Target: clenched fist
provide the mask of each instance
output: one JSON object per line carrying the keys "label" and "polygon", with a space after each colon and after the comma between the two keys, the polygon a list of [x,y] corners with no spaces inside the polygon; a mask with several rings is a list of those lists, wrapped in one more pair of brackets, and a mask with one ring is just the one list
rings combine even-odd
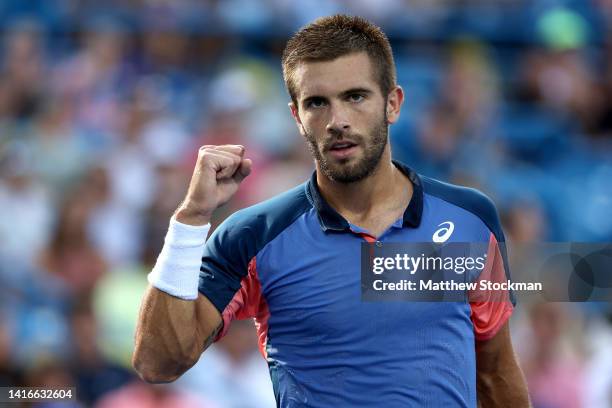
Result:
{"label": "clenched fist", "polygon": [[199,150],[197,160],[186,197],[175,213],[177,221],[192,225],[203,225],[210,221],[213,211],[227,202],[236,192],[242,180],[251,173],[252,160],[244,158],[245,147],[238,145],[204,145]]}

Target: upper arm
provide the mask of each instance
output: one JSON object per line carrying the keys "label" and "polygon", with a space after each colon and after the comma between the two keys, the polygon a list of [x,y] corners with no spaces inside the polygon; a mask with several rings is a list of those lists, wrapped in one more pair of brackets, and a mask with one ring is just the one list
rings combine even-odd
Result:
{"label": "upper arm", "polygon": [[490,339],[476,342],[477,388],[479,406],[488,407],[501,407],[510,406],[518,408],[530,406],[527,388],[523,375],[513,349],[508,322],[505,323],[495,335]]}
{"label": "upper arm", "polygon": [[153,286],[148,286],[141,305],[135,335],[135,344],[132,362],[135,369],[145,381],[154,383],[171,382],[196,363],[202,353],[209,345],[221,326],[221,318],[218,312],[208,299],[201,295],[194,301],[177,298],[164,292]]}
{"label": "upper arm", "polygon": [[477,369],[479,373],[484,372],[491,372],[497,370],[503,369],[502,365],[510,363],[512,359],[516,363],[511,340],[509,326],[507,321],[493,337],[487,340],[476,340],[476,349]]}
{"label": "upper arm", "polygon": [[243,319],[255,316],[260,290],[255,264],[255,246],[253,245],[252,232],[248,225],[236,223],[232,217],[220,225],[207,241],[202,258],[199,281],[200,303],[204,314],[215,314],[217,325],[215,335],[212,340],[216,340],[224,335],[233,319]]}
{"label": "upper arm", "polygon": [[208,298],[200,293],[196,301],[196,314],[198,335],[202,340],[203,347],[202,351],[204,351],[214,340],[223,327],[223,321],[220,313]]}

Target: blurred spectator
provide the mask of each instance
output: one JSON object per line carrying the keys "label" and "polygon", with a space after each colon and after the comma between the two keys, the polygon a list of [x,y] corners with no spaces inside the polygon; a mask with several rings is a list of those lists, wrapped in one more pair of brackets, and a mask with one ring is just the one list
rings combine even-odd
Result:
{"label": "blurred spectator", "polygon": [[595,408],[606,408],[612,406],[612,349],[609,344],[612,344],[612,329],[609,323],[600,316],[593,312],[589,317],[584,328],[584,346],[587,359],[585,367],[585,395],[582,402],[584,407]]}
{"label": "blurred spectator", "polygon": [[11,354],[13,351],[13,340],[10,335],[10,328],[7,322],[5,321],[3,316],[0,316],[0,383],[4,386],[18,386],[23,383],[23,382],[11,358]]}
{"label": "blurred spectator", "polygon": [[[47,388],[66,389],[74,387],[74,380],[68,368],[63,362],[51,360],[40,364],[27,372],[25,382],[22,386]],[[78,400],[56,402],[57,401],[48,401],[35,402],[31,405],[38,408],[81,408],[82,406]],[[78,399],[78,390],[74,390],[76,394]]]}
{"label": "blurred spectator", "polygon": [[145,270],[143,266],[138,265],[130,268],[118,268],[108,272],[97,284],[93,296],[93,309],[98,329],[98,344],[105,360],[131,370],[131,361],[133,346],[133,341],[138,311],[142,295],[147,287],[146,274],[150,270]]}
{"label": "blurred spectator", "polygon": [[594,79],[593,72],[581,50],[564,50],[560,51],[536,49],[526,58],[523,70],[525,85],[523,96],[526,100],[544,105],[561,115],[568,115],[578,120],[585,131],[592,131],[603,108],[602,100],[604,96]]}
{"label": "blurred spectator", "polygon": [[556,407],[560,408],[581,407],[585,391],[585,365],[583,356],[570,336],[577,334],[573,331],[579,328],[580,320],[570,314],[568,308],[559,303],[546,303],[535,305],[531,308],[529,315],[532,342],[528,345],[528,349],[521,360],[523,370],[526,376],[532,402],[535,408]]}
{"label": "blurred spectator", "polygon": [[113,21],[101,19],[93,21],[86,31],[82,33],[82,48],[78,48],[74,54],[67,58],[62,58],[53,71],[52,78],[52,91],[74,110],[72,114],[72,122],[92,134],[99,134],[108,137],[116,133],[118,127],[121,123],[121,106],[120,102],[124,94],[129,89],[124,86],[131,80],[129,67],[124,60],[124,54],[127,42],[120,29]]}
{"label": "blurred spectator", "polygon": [[29,119],[36,113],[43,98],[42,92],[45,67],[41,39],[42,34],[34,21],[18,21],[12,29],[8,30],[4,39],[4,53],[2,75],[2,82],[6,88],[8,100],[7,107],[16,119]]}
{"label": "blurred spectator", "polygon": [[216,406],[177,389],[171,386],[161,385],[150,385],[136,381],[107,394],[100,402],[95,405],[95,408],[215,408]]}
{"label": "blurred spectator", "polygon": [[155,176],[158,182],[158,186],[148,209],[145,214],[145,218],[143,236],[144,245],[142,260],[147,269],[152,268],[161,250],[167,230],[169,221],[171,216],[185,196],[191,174],[194,168],[188,168],[181,165],[165,166],[161,165],[156,168]]}
{"label": "blurred spectator", "polygon": [[473,41],[464,41],[455,45],[452,49],[448,69],[441,85],[442,94],[440,99],[446,102],[454,117],[458,122],[459,130],[455,132],[468,138],[484,138],[491,137],[491,122],[495,117],[499,96],[497,73],[488,55],[484,44]]}
{"label": "blurred spectator", "polygon": [[0,252],[8,257],[14,257],[23,261],[31,260],[37,256],[45,245],[51,232],[53,213],[51,198],[45,185],[38,182],[31,172],[31,166],[35,159],[31,155],[25,145],[16,142],[6,145],[5,154],[0,153],[0,207],[5,213],[11,216],[0,216],[0,241],[2,245]]}
{"label": "blurred spectator", "polygon": [[57,100],[46,100],[31,125],[28,146],[32,157],[31,166],[36,176],[50,188],[57,192],[66,190],[82,176],[89,164],[87,151],[75,129],[69,106],[64,99]]}
{"label": "blurred spectator", "polygon": [[603,65],[601,69],[603,73],[603,77],[600,84],[596,84],[596,88],[599,96],[598,100],[599,104],[595,113],[592,126],[588,131],[592,131],[594,136],[609,140],[612,138],[612,29],[606,37],[604,46]]}
{"label": "blurred spectator", "polygon": [[129,265],[137,263],[142,249],[142,245],[140,232],[142,219],[140,213],[126,203],[119,201],[119,197],[114,193],[107,169],[102,167],[93,168],[85,180],[87,184],[86,191],[90,189],[92,197],[96,196],[87,221],[87,232],[94,246],[99,249],[102,257],[112,266],[118,266]]}
{"label": "blurred spectator", "polygon": [[91,406],[106,393],[124,385],[133,379],[134,374],[122,367],[105,360],[99,349],[99,343],[100,339],[97,322],[88,298],[83,298],[75,307],[71,315],[71,337],[74,348],[74,354],[72,358],[72,371],[74,378],[74,383],[77,387],[79,400],[88,406]]}
{"label": "blurred spectator", "polygon": [[526,200],[518,200],[512,205],[510,205],[502,215],[502,221],[507,240],[511,242],[522,243],[530,242],[537,243],[543,241],[547,236],[547,222],[541,206],[537,202]]}
{"label": "blurred spectator", "polygon": [[296,145],[293,151],[282,156],[278,156],[273,160],[269,161],[258,169],[257,174],[253,174],[254,177],[249,176],[245,182],[242,189],[237,193],[236,201],[238,201],[240,206],[252,205],[262,201],[272,196],[292,188],[309,178],[314,170],[314,164],[306,145]]}
{"label": "blurred spectator", "polygon": [[93,245],[87,229],[87,225],[93,206],[97,200],[98,194],[103,192],[99,190],[91,190],[83,185],[80,190],[76,190],[73,194],[67,198],[61,209],[55,229],[48,246],[40,258],[40,266],[49,273],[62,279],[66,286],[70,288],[75,295],[85,295],[92,292],[98,279],[106,272],[106,263],[98,251]]}

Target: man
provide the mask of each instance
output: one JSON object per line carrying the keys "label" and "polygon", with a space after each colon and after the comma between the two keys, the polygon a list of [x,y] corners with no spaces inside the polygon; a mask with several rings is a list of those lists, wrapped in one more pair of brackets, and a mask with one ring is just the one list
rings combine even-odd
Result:
{"label": "man", "polygon": [[[203,244],[212,212],[231,197],[252,168],[242,146],[202,146],[186,198],[176,211],[157,264],[148,279],[152,284],[145,295],[137,328],[134,367],[149,382],[172,382],[195,363],[205,348],[225,334],[232,319],[255,318],[261,354],[267,359],[278,407],[352,407],[461,406],[529,406],[526,387],[514,355],[507,323],[513,306],[506,302],[362,302],[359,267],[361,242],[430,242],[443,222],[450,222],[455,232],[443,234],[448,241],[497,243],[504,240],[493,203],[474,190],[448,185],[419,175],[401,163],[392,162],[387,127],[398,120],[404,95],[395,82],[395,69],[390,44],[380,29],[360,18],[339,15],[320,19],[300,30],[288,43],[282,58],[284,78],[291,97],[290,110],[315,159],[316,171],[309,181],[277,197],[233,214]],[[486,270],[505,272],[505,260],[496,248]],[[195,274],[203,251],[199,281]]]}

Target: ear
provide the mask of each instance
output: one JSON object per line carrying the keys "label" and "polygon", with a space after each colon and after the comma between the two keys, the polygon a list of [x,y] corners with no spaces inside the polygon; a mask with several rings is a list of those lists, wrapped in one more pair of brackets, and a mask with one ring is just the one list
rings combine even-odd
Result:
{"label": "ear", "polygon": [[304,127],[299,116],[299,112],[298,108],[295,104],[294,102],[289,102],[288,105],[291,112],[291,114],[295,121],[301,135],[305,137],[306,133]]}
{"label": "ear", "polygon": [[387,98],[386,109],[387,116],[387,120],[388,124],[392,124],[396,122],[399,118],[400,114],[401,106],[404,100],[404,96],[403,89],[399,86],[395,86],[389,94]]}

